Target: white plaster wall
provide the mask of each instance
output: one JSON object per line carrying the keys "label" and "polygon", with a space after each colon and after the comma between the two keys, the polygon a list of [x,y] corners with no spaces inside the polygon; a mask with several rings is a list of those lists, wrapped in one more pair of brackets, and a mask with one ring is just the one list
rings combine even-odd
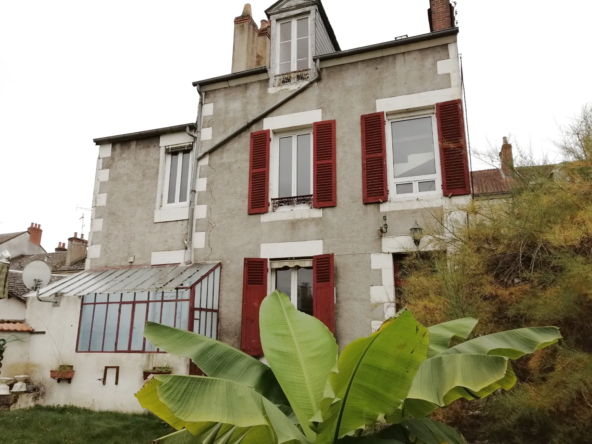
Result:
{"label": "white plaster wall", "polygon": [[13,258],[14,258],[20,255],[28,255],[45,253],[46,252],[42,247],[32,243],[29,240],[29,233],[23,233],[23,234],[12,239],[11,240],[0,245],[0,252],[9,251]]}
{"label": "white plaster wall", "polygon": [[[38,334],[18,334],[19,341],[10,343],[4,356],[2,374],[12,376],[19,374],[29,374],[33,383],[41,387],[42,393],[40,405],[71,405],[99,410],[112,410],[126,412],[139,412],[143,411],[134,395],[143,385],[143,371],[156,366],[172,366],[174,374],[188,374],[189,359],[160,354],[76,353],[77,338],[81,299],[77,297],[68,297],[63,299],[60,307],[54,308],[51,304],[39,302],[29,298],[27,306],[27,320],[35,329]],[[59,384],[50,378],[50,371],[61,364],[73,365],[76,373],[71,385],[63,381]],[[115,385],[115,370],[109,370],[106,386],[101,382],[105,366],[120,366],[119,385]]]}
{"label": "white plaster wall", "polygon": [[0,299],[0,319],[5,320],[24,320],[25,316],[26,306],[21,300],[14,298],[8,299]]}

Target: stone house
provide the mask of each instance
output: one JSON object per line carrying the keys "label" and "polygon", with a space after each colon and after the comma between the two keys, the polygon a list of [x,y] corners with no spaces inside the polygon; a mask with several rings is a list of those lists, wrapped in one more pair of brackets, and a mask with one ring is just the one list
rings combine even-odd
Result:
{"label": "stone house", "polygon": [[[446,236],[449,227],[467,216],[456,208],[472,199],[468,161],[455,12],[449,0],[429,0],[430,33],[342,51],[321,0],[280,0],[265,11],[268,19],[256,25],[249,6],[234,21],[235,35],[231,74],[193,82],[200,99],[196,123],[96,139],[98,157],[91,230],[85,271],[41,290],[42,300],[60,299],[59,308],[29,300],[26,318],[35,329],[49,334],[31,336],[27,371],[45,387],[44,403],[76,405],[100,409],[139,410],[133,394],[142,384],[142,370],[167,365],[177,374],[197,374],[186,359],[162,354],[141,336],[146,321],[155,321],[218,338],[256,357],[262,357],[257,313],[262,299],[276,288],[288,294],[297,308],[320,319],[334,332],[341,347],[376,329],[397,310],[396,278],[397,262],[411,250],[431,251],[430,236],[420,237],[420,229],[437,212],[443,215],[444,225],[435,235]],[[52,347],[62,363],[74,365],[76,373],[71,385],[59,386],[48,378]]]}

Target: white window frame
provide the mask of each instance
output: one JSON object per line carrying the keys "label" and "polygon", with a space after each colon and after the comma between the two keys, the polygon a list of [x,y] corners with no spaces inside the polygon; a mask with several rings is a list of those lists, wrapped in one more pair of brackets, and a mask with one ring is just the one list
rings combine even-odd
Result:
{"label": "white window frame", "polygon": [[[309,71],[312,67],[312,58],[311,43],[312,39],[311,30],[311,24],[310,15],[300,16],[291,18],[277,22],[276,39],[276,56],[277,62],[276,67],[278,75],[285,75],[289,73],[298,71],[297,66],[297,43],[298,39],[297,34],[297,20],[308,19],[308,39],[309,43],[308,66]],[[281,52],[281,24],[292,22],[291,57],[291,69],[286,73],[280,74]]]}
{"label": "white window frame", "polygon": [[[172,208],[189,206],[193,161],[193,151],[189,149],[175,152],[166,152],[171,148],[175,148],[173,145],[165,148],[165,161],[164,182],[162,187],[161,204],[161,208]],[[179,166],[178,170],[175,197],[175,203],[168,203],[168,198],[170,182],[170,177],[172,157],[174,153],[179,153]],[[190,151],[189,160],[189,164],[187,186],[187,202],[179,202],[181,187],[181,177],[183,153]],[[188,144],[182,144],[181,146],[185,146]]]}
{"label": "white window frame", "polygon": [[[439,146],[437,121],[435,113],[425,114],[401,117],[391,117],[387,116],[387,124],[385,129],[387,146],[387,166],[389,193],[389,201],[395,201],[414,200],[426,198],[443,197],[440,158],[440,151]],[[436,173],[434,174],[396,179],[394,176],[394,159],[393,148],[392,123],[402,121],[415,120],[428,117],[432,119],[433,144],[435,157]],[[396,191],[396,185],[413,183],[413,193],[397,195]],[[423,192],[419,193],[419,182],[426,182],[435,180],[435,191]]]}
{"label": "white window frame", "polygon": [[[280,144],[280,139],[290,137],[292,137],[292,190],[297,190],[297,148],[297,136],[310,134],[311,147],[310,166],[310,182],[311,195],[314,194],[314,138],[312,127],[303,127],[298,130],[293,130],[282,132],[273,132],[270,159],[270,200],[278,198],[279,194],[279,164],[280,158],[279,154]],[[308,209],[309,205],[298,205],[294,206],[287,206],[278,208],[275,212],[290,211],[297,209]],[[296,194],[290,197],[296,197]],[[273,211],[271,205],[270,210]]]}
{"label": "white window frame", "polygon": [[[298,278],[297,274],[299,268],[309,268],[313,270],[313,280],[314,278],[314,271],[313,267],[306,267],[292,266],[290,272],[291,270],[291,294],[290,296],[291,302],[298,310]],[[271,269],[271,286],[270,291],[275,291],[277,287],[277,269]],[[308,257],[304,258],[299,258],[296,260],[308,260],[313,261],[312,257]],[[313,302],[314,300],[314,288],[313,289]],[[312,286],[314,287],[314,281]],[[274,261],[272,259],[270,262]]]}

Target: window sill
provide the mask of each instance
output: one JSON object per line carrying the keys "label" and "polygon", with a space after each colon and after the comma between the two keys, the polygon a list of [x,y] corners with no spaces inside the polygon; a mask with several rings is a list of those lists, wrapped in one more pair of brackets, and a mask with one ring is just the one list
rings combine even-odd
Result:
{"label": "window sill", "polygon": [[176,207],[164,207],[155,211],[154,218],[154,223],[160,223],[178,221],[183,221],[188,220],[189,216],[189,207],[186,205],[182,206]]}
{"label": "window sill", "polygon": [[280,221],[293,220],[305,219],[322,218],[323,214],[323,210],[321,209],[301,208],[295,207],[283,207],[275,212],[266,213],[261,215],[261,223]]}
{"label": "window sill", "polygon": [[393,198],[391,201],[380,204],[380,211],[385,212],[405,210],[411,210],[440,207],[444,205],[443,199],[441,194],[436,196],[430,195],[420,197],[404,198]]}

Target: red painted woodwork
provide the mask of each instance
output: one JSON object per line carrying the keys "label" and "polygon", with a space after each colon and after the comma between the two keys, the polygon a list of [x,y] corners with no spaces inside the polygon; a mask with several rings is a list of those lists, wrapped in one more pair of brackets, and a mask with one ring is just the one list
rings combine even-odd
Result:
{"label": "red painted woodwork", "polygon": [[337,205],[336,181],[336,121],[331,121],[315,122],[313,128],[314,147],[313,158],[314,167],[313,176],[314,180],[313,193],[313,207],[320,208],[333,207]]}
{"label": "red painted woodwork", "polygon": [[246,258],[244,262],[243,291],[242,320],[241,350],[246,353],[252,356],[262,356],[263,354],[260,336],[259,312],[261,304],[267,293],[267,283],[268,263],[268,259]]}
{"label": "red painted woodwork", "polygon": [[469,168],[462,101],[460,100],[438,103],[436,106],[442,175],[442,184],[444,196],[452,196],[467,195],[471,193],[471,189],[469,173]]}
{"label": "red painted woodwork", "polygon": [[250,144],[249,190],[248,205],[248,214],[260,214],[267,213],[269,209],[269,170],[270,148],[270,130],[251,133]]}
{"label": "red painted woodwork", "polygon": [[327,254],[313,257],[313,312],[314,316],[325,324],[334,335],[335,331],[335,309],[334,254]]}
{"label": "red painted woodwork", "polygon": [[363,189],[363,200],[365,204],[384,202],[388,200],[388,187],[387,176],[386,153],[385,116],[382,112],[361,116],[362,151]]}

